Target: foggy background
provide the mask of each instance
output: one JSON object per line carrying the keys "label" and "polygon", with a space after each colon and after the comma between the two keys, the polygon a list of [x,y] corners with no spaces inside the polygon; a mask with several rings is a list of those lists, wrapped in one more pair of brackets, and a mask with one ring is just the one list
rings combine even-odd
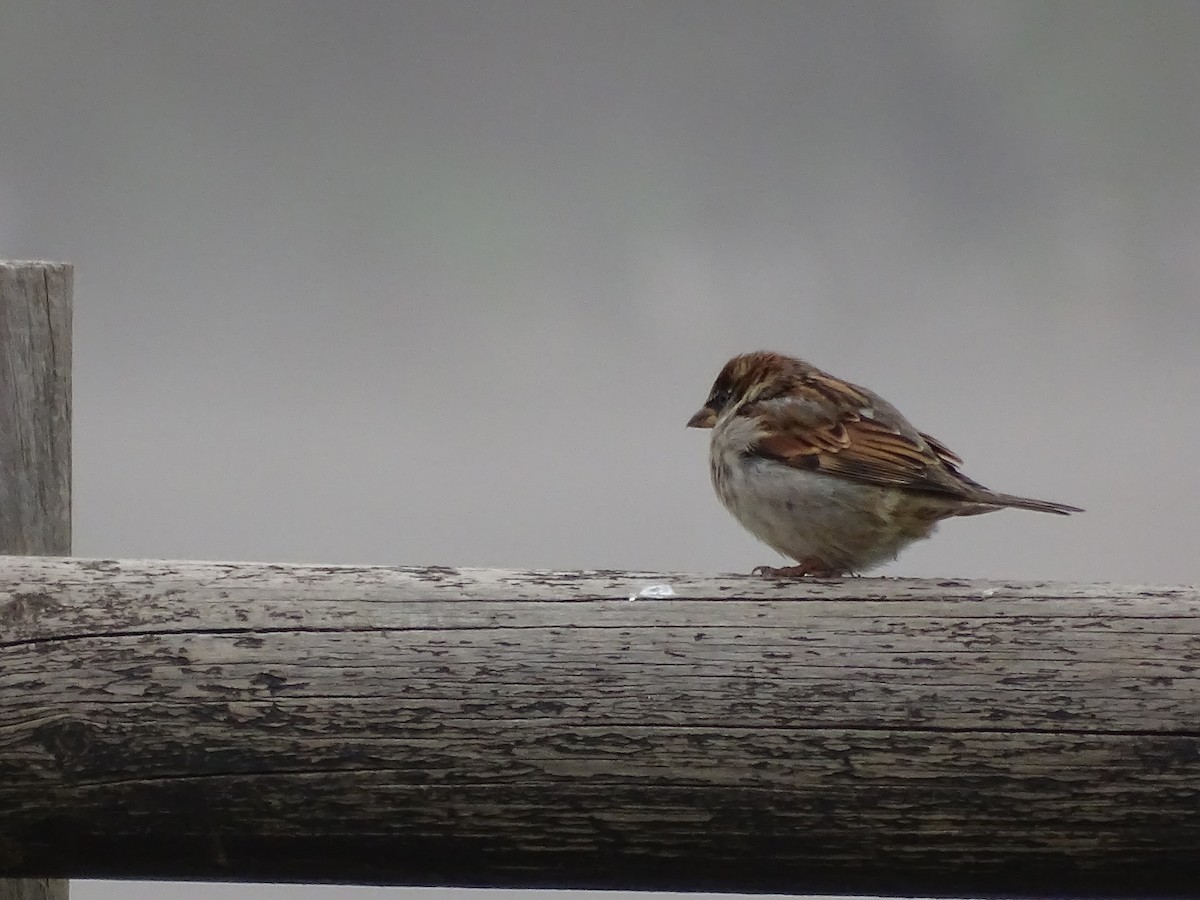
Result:
{"label": "foggy background", "polygon": [[[570,0],[16,2],[0,1],[0,257],[66,260],[76,264],[74,502],[76,555],[430,565],[733,571],[782,562],[723,512],[708,485],[707,434],[683,428],[727,356],[762,347],[793,353],[876,390],[966,459],[965,472],[994,488],[1082,505],[1088,513],[1068,519],[1013,511],[952,523],[881,571],[885,574],[1190,583],[1200,580],[1196,454],[1200,426],[1200,3],[1144,2],[749,2]],[[75,899],[228,896],[213,888],[74,882]],[[291,897],[401,897],[406,893],[314,887]],[[229,897],[274,896],[246,886]]]}

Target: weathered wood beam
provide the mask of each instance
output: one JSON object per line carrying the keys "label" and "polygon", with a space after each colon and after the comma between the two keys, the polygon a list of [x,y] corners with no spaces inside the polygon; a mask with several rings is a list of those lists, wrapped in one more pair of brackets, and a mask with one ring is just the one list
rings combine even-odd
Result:
{"label": "weathered wood beam", "polygon": [[[380,882],[408,884],[854,892],[913,895],[1199,896],[1200,871],[1200,593],[1196,589],[876,579],[796,583],[619,572],[568,573],[8,557],[0,566],[0,875]],[[670,584],[674,596],[628,597],[655,583]]]}
{"label": "weathered wood beam", "polygon": [[[73,267],[65,263],[0,261],[0,554],[71,554],[71,374]],[[64,880],[26,879],[0,879],[0,900],[67,900],[70,885]],[[0,807],[0,815],[10,818],[15,814]],[[4,660],[0,656],[0,679],[4,671]]]}
{"label": "weathered wood beam", "polygon": [[67,554],[71,553],[71,331],[73,268],[63,263],[0,261],[0,552],[14,554]]}

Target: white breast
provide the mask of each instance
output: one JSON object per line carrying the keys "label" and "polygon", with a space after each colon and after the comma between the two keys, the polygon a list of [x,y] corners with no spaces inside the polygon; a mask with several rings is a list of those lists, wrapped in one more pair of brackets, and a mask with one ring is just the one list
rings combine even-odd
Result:
{"label": "white breast", "polygon": [[911,493],[796,468],[745,453],[757,442],[754,423],[743,418],[731,417],[714,427],[710,458],[712,479],[716,493],[731,514],[751,533],[782,554],[798,562],[817,561],[835,571],[860,571],[893,558],[906,544],[929,535],[946,510],[934,500],[926,501]]}

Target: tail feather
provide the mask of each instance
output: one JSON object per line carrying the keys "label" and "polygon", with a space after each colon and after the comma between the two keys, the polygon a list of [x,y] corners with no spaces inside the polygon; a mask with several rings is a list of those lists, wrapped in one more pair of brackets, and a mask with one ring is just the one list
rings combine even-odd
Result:
{"label": "tail feather", "polygon": [[990,491],[982,491],[979,499],[981,503],[988,505],[978,512],[985,512],[1000,508],[1015,508],[1062,515],[1083,512],[1081,508],[1065,504],[1008,494],[997,493]]}

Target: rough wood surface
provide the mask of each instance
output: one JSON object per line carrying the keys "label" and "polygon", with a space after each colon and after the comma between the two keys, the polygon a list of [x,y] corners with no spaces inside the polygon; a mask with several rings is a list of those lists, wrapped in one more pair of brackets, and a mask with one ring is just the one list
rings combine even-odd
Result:
{"label": "rough wood surface", "polygon": [[[873,579],[802,583],[613,572],[578,573],[9,558],[0,560],[0,807],[20,814],[0,817],[0,874],[342,881],[420,884],[860,892],[904,894],[1198,896],[1200,889],[1200,597],[1196,589]],[[675,596],[627,598],[655,582],[671,585]]]}
{"label": "rough wood surface", "polygon": [[[72,266],[58,263],[0,261],[0,552],[14,554],[69,554],[71,550],[71,372]],[[67,880],[27,879],[0,879],[0,900],[66,900],[69,886]],[[0,814],[9,819],[21,814],[0,806]],[[6,669],[0,656],[0,679]]]}
{"label": "rough wood surface", "polygon": [[25,878],[21,879],[0,879],[0,899],[5,900],[67,900],[69,893],[69,882],[64,879]]}
{"label": "rough wood surface", "polygon": [[27,554],[66,554],[70,552],[71,368],[71,322],[72,266],[66,264],[35,262],[0,262],[0,546],[5,552]]}

